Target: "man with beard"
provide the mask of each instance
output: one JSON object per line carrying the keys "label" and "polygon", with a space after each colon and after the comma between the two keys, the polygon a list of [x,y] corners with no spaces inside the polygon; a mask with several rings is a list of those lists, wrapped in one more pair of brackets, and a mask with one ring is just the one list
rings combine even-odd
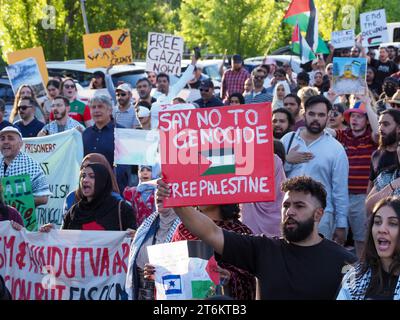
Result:
{"label": "man with beard", "polygon": [[272,117],[273,135],[275,139],[280,139],[287,133],[292,131],[292,129],[291,129],[294,124],[293,116],[292,115],[287,109],[283,108],[278,108],[272,112]]}
{"label": "man with beard", "polygon": [[116,90],[117,105],[113,109],[112,115],[116,123],[123,127],[128,128],[134,128],[141,127],[138,118],[137,120],[135,109],[132,103],[132,89],[128,83],[125,83],[118,86]]}
{"label": "man with beard", "polygon": [[251,79],[253,86],[252,85],[253,88],[249,93],[244,95],[245,100],[245,104],[249,104],[266,102],[270,102],[272,101],[273,95],[267,93],[267,89],[264,88],[264,79],[266,78],[266,74],[264,69],[260,67],[254,68],[251,74]]}
{"label": "man with beard", "polygon": [[287,95],[286,95],[283,101],[284,107],[285,108],[291,113],[294,120],[294,124],[292,128],[292,130],[296,131],[299,128],[304,126],[305,124],[303,115],[300,113],[301,109],[301,99],[295,94],[289,94]]}
{"label": "man with beard", "polygon": [[383,91],[384,92],[380,95],[380,99],[381,100],[377,101],[377,110],[378,114],[387,109],[390,109],[391,107],[389,100],[391,100],[393,96],[399,88],[399,82],[396,78],[392,77],[384,78],[384,82],[382,87]]}
{"label": "man with beard", "polygon": [[372,152],[376,150],[378,138],[378,122],[376,113],[372,110],[370,98],[368,96],[364,96],[361,101],[357,101],[353,107],[344,111],[344,117],[350,127],[344,130],[332,130],[332,134],[344,147],[349,160],[349,181],[348,185],[349,199],[349,208],[348,219],[352,232],[357,256],[360,257],[363,249],[366,229],[366,218],[365,203],[369,179],[368,178]]}
{"label": "man with beard", "polygon": [[390,109],[381,113],[378,122],[379,123],[378,130],[379,137],[378,148],[371,156],[371,161],[369,179],[369,183],[367,193],[372,189],[374,181],[381,171],[396,164],[397,156],[396,150],[397,148],[397,142],[400,136],[400,111],[395,109]]}
{"label": "man with beard", "polygon": [[239,93],[243,92],[244,84],[245,82],[250,76],[249,72],[245,69],[243,65],[243,61],[240,55],[236,54],[232,56],[231,63],[231,68],[225,71],[222,77],[221,84],[221,93],[220,98],[225,104],[229,96],[233,93],[239,92]]}
{"label": "man with beard", "polygon": [[145,101],[151,105],[153,103],[157,101],[156,99],[151,96],[152,86],[151,81],[147,78],[142,78],[137,81],[136,85],[136,89],[139,96],[139,101]]}
{"label": "man with beard", "polygon": [[54,116],[54,120],[44,126],[37,136],[41,136],[50,135],[62,132],[70,129],[75,128],[82,133],[85,128],[77,121],[68,116],[69,111],[70,107],[69,105],[69,101],[66,97],[62,96],[58,96],[53,99],[51,110]]}
{"label": "man with beard", "polygon": [[[327,204],[327,196],[322,184],[315,181],[309,177],[302,176],[291,179],[282,184],[282,191],[285,192],[282,208],[282,230],[283,238],[269,238],[265,236],[242,235],[221,229],[209,218],[192,207],[179,207],[174,209],[184,225],[190,232],[215,249],[217,261],[229,263],[254,275],[258,278],[258,285],[261,299],[274,300],[293,300],[297,299],[306,300],[316,299],[321,300],[334,299],[342,278],[342,271],[344,266],[355,261],[355,257],[343,248],[319,235],[317,226],[324,214],[324,209]],[[157,203],[162,207],[162,201],[170,195],[170,187],[164,181],[158,180]]]}
{"label": "man with beard", "polygon": [[288,153],[286,158],[285,171],[288,178],[306,175],[311,176],[325,186],[327,193],[327,207],[319,225],[319,230],[326,238],[335,240],[340,244],[344,244],[346,231],[348,224],[347,220],[348,214],[348,179],[349,165],[346,153],[343,147],[331,134],[324,130],[326,126],[328,118],[328,113],[331,108],[329,100],[322,96],[314,96],[305,101],[305,127],[300,128],[294,133],[288,133],[281,139]]}

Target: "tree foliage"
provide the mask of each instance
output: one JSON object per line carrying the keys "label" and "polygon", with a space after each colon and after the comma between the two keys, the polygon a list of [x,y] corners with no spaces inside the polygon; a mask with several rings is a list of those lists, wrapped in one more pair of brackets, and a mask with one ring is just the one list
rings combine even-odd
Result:
{"label": "tree foliage", "polygon": [[[131,0],[86,0],[86,10],[90,32],[97,32],[129,27],[132,38],[132,47],[137,57],[143,58],[146,48],[148,31],[152,31],[181,34],[188,49],[199,45],[204,53],[221,54],[226,50],[228,54],[239,53],[245,56],[262,55],[275,49],[289,44],[293,27],[281,22],[290,1],[286,0]],[[85,32],[79,0],[0,0],[0,55],[5,58],[6,52],[38,46],[43,46],[47,60],[58,60],[82,58],[83,54],[82,36]],[[353,19],[357,25],[356,32],[359,32],[359,13],[385,8],[388,22],[400,20],[400,8],[398,0],[315,0],[319,21],[319,32],[324,39],[328,40],[332,31],[345,29]],[[46,4],[55,8],[55,28],[44,27],[49,20]]]}

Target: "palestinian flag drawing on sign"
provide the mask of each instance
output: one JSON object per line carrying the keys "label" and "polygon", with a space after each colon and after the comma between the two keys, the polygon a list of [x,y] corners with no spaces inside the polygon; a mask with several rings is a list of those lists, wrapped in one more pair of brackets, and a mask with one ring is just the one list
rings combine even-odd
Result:
{"label": "palestinian flag drawing on sign", "polygon": [[300,29],[302,32],[306,32],[306,40],[312,50],[316,53],[320,53],[329,54],[330,50],[329,49],[321,37],[318,36],[318,23],[317,12],[313,0],[292,0],[292,1],[284,17],[284,22],[290,25],[294,25],[299,24]]}
{"label": "palestinian flag drawing on sign", "polygon": [[200,154],[212,163],[208,167],[204,172],[200,172],[200,176],[204,176],[222,174],[233,174],[236,172],[235,163],[235,156],[233,148],[223,148],[219,149],[212,149],[201,152]]}

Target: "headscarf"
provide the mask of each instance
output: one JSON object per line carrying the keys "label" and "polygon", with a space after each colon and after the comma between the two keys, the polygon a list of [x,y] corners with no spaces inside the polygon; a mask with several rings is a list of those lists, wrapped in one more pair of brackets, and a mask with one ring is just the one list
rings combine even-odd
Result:
{"label": "headscarf", "polygon": [[99,224],[105,227],[108,225],[111,219],[115,220],[115,215],[110,213],[114,212],[117,216],[118,202],[111,194],[112,190],[112,185],[110,173],[106,167],[99,163],[92,163],[85,166],[92,168],[95,175],[94,192],[93,200],[89,201],[83,194],[80,183],[77,193],[81,200],[78,202],[71,218],[71,225],[78,228],[87,223],[95,221]]}
{"label": "headscarf", "polygon": [[91,163],[99,163],[104,165],[107,169],[108,170],[111,177],[112,189],[113,192],[120,194],[120,192],[116,178],[113,170],[108,161],[105,157],[104,155],[97,153],[89,153],[83,158],[82,163],[82,165],[85,161],[89,161]]}

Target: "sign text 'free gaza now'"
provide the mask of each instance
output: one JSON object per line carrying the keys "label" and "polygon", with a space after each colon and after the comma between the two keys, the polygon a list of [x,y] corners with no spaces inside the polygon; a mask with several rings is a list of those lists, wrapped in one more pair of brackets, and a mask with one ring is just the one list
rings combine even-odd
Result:
{"label": "sign text 'free gaza now'", "polygon": [[271,107],[269,103],[186,110],[168,111],[160,112],[159,118],[160,144],[163,178],[171,185],[171,196],[163,203],[167,207],[190,205],[222,204],[267,201],[273,201],[275,197],[274,180],[273,141],[271,119]]}

